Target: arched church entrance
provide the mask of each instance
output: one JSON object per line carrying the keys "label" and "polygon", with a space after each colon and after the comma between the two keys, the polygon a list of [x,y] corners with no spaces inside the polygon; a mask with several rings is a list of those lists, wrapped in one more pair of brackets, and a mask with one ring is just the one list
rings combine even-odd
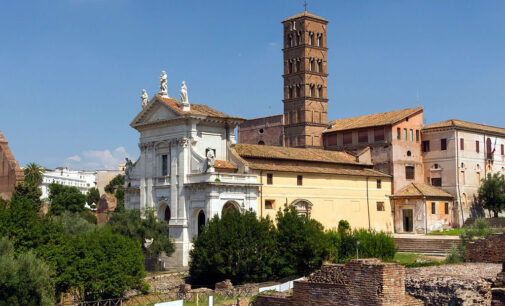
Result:
{"label": "arched church entrance", "polygon": [[233,211],[239,211],[239,206],[237,202],[233,201],[227,201],[223,207],[222,211],[222,215],[223,215],[228,212]]}
{"label": "arched church entrance", "polygon": [[204,226],[205,226],[205,214],[203,210],[200,210],[197,217],[197,230],[198,236],[200,235],[202,231]]}
{"label": "arched church entrance", "polygon": [[313,205],[310,201],[302,199],[300,199],[292,202],[291,205],[293,205],[297,211],[298,215],[310,217],[310,213]]}

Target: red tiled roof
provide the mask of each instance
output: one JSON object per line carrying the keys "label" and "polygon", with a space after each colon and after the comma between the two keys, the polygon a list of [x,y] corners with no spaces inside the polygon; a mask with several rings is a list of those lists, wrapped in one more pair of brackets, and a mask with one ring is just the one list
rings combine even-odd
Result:
{"label": "red tiled roof", "polygon": [[286,147],[245,144],[236,144],[234,147],[235,151],[243,158],[263,158],[285,160],[293,160],[339,164],[351,164],[355,165],[359,164],[354,156],[344,152],[334,151],[319,149],[294,148]]}
{"label": "red tiled roof", "polygon": [[322,133],[348,130],[360,128],[373,127],[380,126],[391,125],[419,112],[423,110],[423,107],[414,107],[416,108],[411,108],[387,112],[373,114],[362,116],[355,117],[336,120],[329,122],[330,127]]}
{"label": "red tiled roof", "polygon": [[328,22],[327,20],[323,18],[313,14],[305,11],[305,12],[300,13],[288,18],[285,19],[281,22],[285,22],[290,20],[297,19],[303,17],[307,17],[320,20],[327,22]]}
{"label": "red tiled roof", "polygon": [[403,188],[391,196],[394,197],[430,197],[449,198],[453,198],[452,195],[437,187],[423,183],[418,182],[416,183],[412,183]]}
{"label": "red tiled roof", "polygon": [[220,160],[215,160],[214,166],[215,168],[224,169],[237,169],[237,167],[235,165],[228,161]]}
{"label": "red tiled roof", "polygon": [[220,118],[240,119],[242,120],[244,119],[240,117],[230,116],[218,111],[206,105],[196,104],[190,104],[190,111],[184,111],[179,107],[179,103],[175,98],[164,97],[160,95],[155,95],[159,100],[165,103],[177,112],[181,114],[187,114],[207,116],[211,117]]}
{"label": "red tiled roof", "polygon": [[444,121],[428,125],[423,128],[423,132],[424,131],[441,128],[458,128],[463,129],[480,132],[496,134],[505,135],[505,128],[503,128],[475,123],[461,120],[453,119]]}

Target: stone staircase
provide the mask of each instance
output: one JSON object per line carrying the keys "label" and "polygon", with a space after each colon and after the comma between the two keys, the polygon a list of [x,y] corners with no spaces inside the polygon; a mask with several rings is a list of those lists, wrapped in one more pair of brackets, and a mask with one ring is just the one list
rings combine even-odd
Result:
{"label": "stone staircase", "polygon": [[395,237],[394,239],[396,244],[398,248],[398,252],[404,252],[419,253],[428,255],[439,256],[445,256],[449,254],[452,247],[452,245],[459,243],[459,239],[453,238],[448,239],[444,237],[444,239],[436,238],[423,238],[427,236],[423,236],[422,238],[409,238]]}

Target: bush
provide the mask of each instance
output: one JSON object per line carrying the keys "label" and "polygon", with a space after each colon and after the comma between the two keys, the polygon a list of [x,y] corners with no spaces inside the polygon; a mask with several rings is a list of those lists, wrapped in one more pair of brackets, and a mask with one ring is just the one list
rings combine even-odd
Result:
{"label": "bush", "polygon": [[[90,232],[96,231],[98,227],[93,223],[91,223],[80,215],[84,212],[78,213],[73,213],[66,211],[61,215],[60,221],[63,227],[64,233],[68,235],[73,235]],[[96,217],[95,220],[96,222]]]}
{"label": "bush", "polygon": [[483,218],[477,218],[471,226],[465,227],[461,229],[460,237],[460,241],[457,245],[453,245],[449,254],[446,259],[446,263],[459,263],[465,261],[466,253],[466,247],[468,243],[472,241],[476,238],[487,237],[492,234],[496,231],[491,228],[487,220]]}
{"label": "bush", "polygon": [[104,188],[105,192],[112,194],[116,197],[117,201],[116,211],[123,211],[124,209],[124,193],[125,175],[119,174],[110,181]]}
{"label": "bush", "polygon": [[31,252],[19,254],[16,258],[14,254],[14,248],[11,242],[6,239],[0,237],[0,305],[54,305],[55,299],[54,285],[51,276],[51,271],[48,265],[39,259]]}
{"label": "bush", "polygon": [[[359,258],[378,258],[384,261],[391,261],[396,253],[396,246],[391,235],[373,230],[358,229],[344,234],[330,230],[326,232],[327,240],[329,244],[328,248],[329,252],[328,260],[337,263],[342,263],[356,257],[356,247],[358,246]],[[359,240],[359,246],[357,243]]]}
{"label": "bush", "polygon": [[66,186],[54,183],[49,185],[49,189],[50,211],[52,215],[60,215],[67,210],[71,212],[80,212],[84,210],[86,201],[86,196],[79,191],[76,187],[70,186]]}
{"label": "bush", "polygon": [[328,250],[329,246],[327,237],[325,236],[323,226],[318,222],[305,216],[299,216],[295,208],[292,206],[279,211],[276,218],[277,222],[277,233],[276,238],[278,251],[277,262],[277,276],[282,277],[297,275],[304,275],[315,269],[320,267],[323,261],[328,255]]}
{"label": "bush", "polygon": [[[175,248],[171,238],[170,239],[168,224],[166,221],[158,219],[155,215],[153,210],[145,210],[143,219],[139,210],[123,210],[114,212],[108,223],[112,231],[135,240],[141,245],[143,251],[146,256],[158,256],[164,251],[168,257],[174,252]],[[146,241],[152,239],[152,242],[146,247]]]}
{"label": "bush", "polygon": [[351,230],[350,223],[346,220],[340,220],[338,226],[338,233],[342,235],[342,234],[346,234]]}
{"label": "bush", "polygon": [[273,224],[270,219],[258,219],[253,211],[241,213],[237,211],[226,212],[220,219],[216,214],[208,223],[193,243],[193,248],[190,252],[190,273],[192,282],[196,284],[212,285],[217,282],[229,279],[234,283],[257,282],[271,279],[274,274],[273,267],[276,256],[275,251],[275,236]]}

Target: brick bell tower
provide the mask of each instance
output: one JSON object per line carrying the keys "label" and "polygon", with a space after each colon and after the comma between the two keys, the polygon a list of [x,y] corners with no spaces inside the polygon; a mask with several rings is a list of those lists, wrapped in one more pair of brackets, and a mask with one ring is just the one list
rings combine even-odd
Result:
{"label": "brick bell tower", "polygon": [[283,50],[284,60],[284,100],[284,145],[290,147],[323,147],[322,132],[327,126],[327,35],[326,31],[328,20],[306,12],[304,12],[282,21],[284,29],[284,46]]}

